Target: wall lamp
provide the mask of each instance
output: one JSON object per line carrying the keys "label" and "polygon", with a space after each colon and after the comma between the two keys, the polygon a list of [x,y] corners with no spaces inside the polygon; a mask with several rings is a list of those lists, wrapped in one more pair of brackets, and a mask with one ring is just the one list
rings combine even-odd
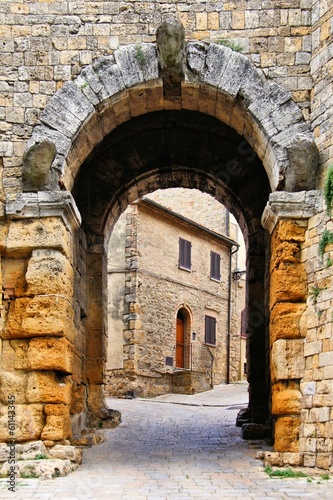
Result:
{"label": "wall lamp", "polygon": [[246,272],[246,270],[241,270],[236,268],[233,272],[232,274],[233,278],[233,281],[239,281],[241,278]]}

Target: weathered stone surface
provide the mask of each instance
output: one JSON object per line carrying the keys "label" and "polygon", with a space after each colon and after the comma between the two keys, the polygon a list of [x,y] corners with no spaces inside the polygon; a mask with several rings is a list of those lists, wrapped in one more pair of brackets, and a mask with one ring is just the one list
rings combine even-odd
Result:
{"label": "weathered stone surface", "polygon": [[[66,475],[73,470],[77,469],[77,465],[71,463],[70,460],[50,459],[44,459],[40,460],[33,460],[17,461],[17,467],[18,477],[39,477],[43,479],[51,479],[57,477]],[[6,477],[10,471],[10,464],[7,462],[5,462],[0,470],[0,474]]]}
{"label": "weathered stone surface", "polygon": [[70,446],[56,445],[49,450],[49,456],[53,459],[69,460],[72,462],[80,464],[82,461],[82,450],[78,449],[73,446]]}
{"label": "weathered stone surface", "polygon": [[276,239],[282,242],[297,242],[301,243],[305,241],[306,224],[301,221],[284,219],[284,220],[279,221],[277,228],[276,233],[274,233],[274,240]]}
{"label": "weathered stone surface", "polygon": [[139,45],[130,45],[119,49],[115,52],[114,56],[126,87],[131,87],[140,83],[158,78],[158,63],[157,59],[156,48],[154,45],[144,43]]}
{"label": "weathered stone surface", "polygon": [[57,377],[54,372],[38,372],[36,371],[29,374],[28,377],[27,394],[26,392],[27,400],[31,403],[63,403],[70,404],[70,396],[71,384],[67,377]]}
{"label": "weathered stone surface", "polygon": [[42,431],[41,438],[44,440],[50,440],[57,441],[69,438],[72,436],[72,433],[70,421],[69,412],[59,415],[48,415],[46,418],[46,423]]}
{"label": "weathered stone surface", "polygon": [[300,401],[302,396],[299,388],[299,384],[295,382],[280,382],[273,385],[272,392],[272,415],[283,415],[298,414],[300,413],[301,405]]}
{"label": "weathered stone surface", "polygon": [[271,312],[270,319],[270,340],[271,344],[278,339],[286,339],[299,338],[304,336],[306,332],[300,328],[300,321],[302,316],[306,309],[306,303],[280,302],[281,303],[276,303]]}
{"label": "weathered stone surface", "polygon": [[[187,54],[186,52],[188,66],[194,75],[200,74],[203,70],[207,53],[208,48],[208,44],[200,41],[196,42],[191,42],[187,44]],[[189,74],[189,79],[192,79]]]}
{"label": "weathered stone surface", "polygon": [[40,120],[44,123],[59,131],[64,133],[69,137],[76,133],[84,121],[88,118],[89,114],[93,112],[94,109],[91,103],[73,82],[66,82],[57,94],[54,99],[50,100],[41,115]]}
{"label": "weathered stone surface", "polygon": [[200,80],[210,85],[218,87],[222,76],[228,63],[228,61],[233,51],[230,48],[218,45],[212,44],[208,48],[203,72],[198,75]]}
{"label": "weathered stone surface", "polygon": [[[112,54],[111,56],[103,56],[95,61],[92,66],[93,71],[90,71],[88,67],[84,71],[84,76],[87,80],[88,83],[96,94],[102,100],[114,95],[126,87],[121,74],[119,68],[115,62],[115,58]],[[98,79],[96,81],[96,74]]]}
{"label": "weathered stone surface", "polygon": [[46,404],[44,407],[44,413],[48,416],[52,415],[57,416],[64,415],[68,414],[68,406],[64,404]]}
{"label": "weathered stone surface", "polygon": [[161,69],[165,94],[169,97],[175,95],[180,95],[180,90],[181,82],[184,78],[185,49],[184,45],[185,35],[185,30],[182,24],[176,19],[172,21],[166,21],[161,24],[156,33],[157,42],[158,58],[159,65]]}
{"label": "weathered stone surface", "polygon": [[304,355],[304,345],[303,340],[286,340],[280,339],[275,341],[272,347],[271,354],[271,378],[273,383],[280,380],[296,379],[300,379],[303,377],[305,364]]}
{"label": "weathered stone surface", "polygon": [[[71,235],[66,228],[60,219],[55,217],[51,217],[38,220],[31,220],[31,219],[20,221],[16,220],[10,222],[8,233],[6,240],[7,256],[13,255],[17,256],[30,254],[30,252],[38,247],[39,249],[44,248],[50,248],[62,251],[69,256],[71,255]],[[39,211],[36,207],[36,216]],[[19,206],[15,209],[13,206],[14,210],[19,210]]]}
{"label": "weathered stone surface", "polygon": [[265,452],[264,466],[272,466],[281,467],[286,464],[294,466],[303,466],[303,453],[275,452]]}
{"label": "weathered stone surface", "polygon": [[280,265],[279,269],[274,269],[271,275],[270,289],[271,307],[277,302],[305,302],[307,293],[307,275],[303,264],[290,264],[286,264]]}
{"label": "weathered stone surface", "polygon": [[271,266],[273,268],[279,268],[281,264],[288,264],[286,263],[292,264],[299,263],[300,259],[300,247],[298,243],[294,242],[289,242],[285,241],[280,243],[274,247],[274,255],[272,259]]}
{"label": "weathered stone surface", "polygon": [[51,338],[33,338],[30,342],[27,354],[30,370],[55,370],[66,373],[72,373],[73,369],[73,360],[74,350],[73,345],[64,338]]}
{"label": "weathered stone surface", "polygon": [[232,50],[230,55],[229,53],[228,61],[226,65],[225,70],[222,75],[219,84],[220,90],[235,99],[239,91],[245,75],[249,66],[250,66],[248,58]]}
{"label": "weathered stone surface", "polygon": [[71,402],[70,409],[70,410],[72,414],[79,413],[83,412],[85,407],[86,391],[85,386],[83,385],[72,384]]}
{"label": "weathered stone surface", "polygon": [[315,189],[318,172],[319,162],[319,155],[317,147],[310,134],[300,134],[293,139],[292,144],[287,148],[289,163],[290,161],[289,167],[286,172],[286,178],[285,187],[286,191],[300,191],[303,189]]}
{"label": "weathered stone surface", "polygon": [[70,299],[73,294],[73,269],[67,258],[59,250],[45,249],[33,250],[28,265],[27,271],[25,277],[27,284],[26,295],[51,294],[60,294]]}
{"label": "weathered stone surface", "polygon": [[27,356],[27,354],[29,346],[29,339],[16,339],[10,341],[10,346],[14,349],[15,353],[14,362],[14,366],[15,370],[25,370],[29,369],[29,362]]}
{"label": "weathered stone surface", "polygon": [[27,460],[31,459],[31,460],[35,459],[36,455],[44,455],[46,458],[48,455],[47,450],[43,442],[41,441],[34,441],[30,443],[16,445],[15,449],[17,454],[17,459],[20,460]]}
{"label": "weathered stone surface", "polygon": [[[311,191],[290,192],[282,191],[277,191],[273,192],[269,195],[269,199],[262,216],[262,225],[272,234],[279,221],[286,222],[286,219],[298,219],[298,221],[289,221],[292,227],[295,224],[300,224],[299,221],[303,219],[308,219],[322,211],[323,202],[322,191],[313,190]],[[291,240],[295,235],[293,229],[290,234]],[[304,233],[301,239],[295,241],[304,241]],[[281,242],[283,238],[281,234]]]}
{"label": "weathered stone surface", "polygon": [[23,167],[22,180],[25,191],[29,191],[36,192],[49,187],[50,179],[50,169],[56,154],[56,146],[49,139],[45,139],[39,142],[36,141],[26,152],[23,158]]}
{"label": "weathered stone surface", "polygon": [[[25,405],[17,404],[15,410],[15,425],[16,429],[15,437],[18,442],[35,440],[39,439],[45,422],[45,416],[43,412],[43,404],[33,404]],[[12,439],[8,432],[8,406],[4,406],[0,405],[0,441],[6,441]]]}
{"label": "weathered stone surface", "polygon": [[300,417],[281,417],[277,419],[275,424],[274,441],[274,447],[275,451],[280,452],[288,452],[297,453],[299,450],[299,435]]}
{"label": "weathered stone surface", "polygon": [[8,338],[33,337],[50,335],[53,336],[66,336],[69,340],[73,340],[73,311],[71,306],[66,299],[59,295],[37,296],[31,298],[21,298],[14,300],[11,304],[5,330],[3,334],[3,338]]}
{"label": "weathered stone surface", "polygon": [[26,398],[27,380],[27,374],[20,372],[10,372],[2,371],[0,374],[0,402],[5,405],[8,404],[8,400],[10,396],[15,395],[15,404],[23,404],[27,402]]}

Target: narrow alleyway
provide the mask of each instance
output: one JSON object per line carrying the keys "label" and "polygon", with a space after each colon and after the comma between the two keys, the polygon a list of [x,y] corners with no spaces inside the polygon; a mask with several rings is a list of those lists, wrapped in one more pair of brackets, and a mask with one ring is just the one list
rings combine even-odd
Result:
{"label": "narrow alleyway", "polygon": [[110,406],[121,411],[123,416],[122,423],[118,428],[105,431],[106,442],[85,451],[83,465],[69,476],[50,480],[27,479],[21,480],[15,493],[7,491],[4,478],[0,480],[0,498],[5,499],[19,499],[72,500],[91,499],[148,500],[163,499],[168,500],[231,499],[324,499],[332,498],[333,479],[324,480],[317,476],[309,483],[307,478],[289,479],[270,479],[265,472],[261,461],[253,458],[259,449],[270,449],[262,442],[245,442],[240,437],[240,429],[235,426],[235,418],[240,408],[247,405],[247,385],[242,383],[226,386],[219,386],[208,392],[192,396],[168,395],[149,400],[134,399],[130,400],[112,399],[107,400]]}

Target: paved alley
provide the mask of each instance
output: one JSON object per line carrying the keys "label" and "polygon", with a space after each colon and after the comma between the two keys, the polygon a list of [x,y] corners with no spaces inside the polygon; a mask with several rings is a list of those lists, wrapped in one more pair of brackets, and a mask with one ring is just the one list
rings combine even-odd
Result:
{"label": "paved alley", "polygon": [[240,429],[235,426],[235,419],[239,409],[247,405],[247,384],[218,385],[214,390],[191,396],[174,394],[146,400],[136,399],[129,400],[108,399],[109,406],[122,412],[122,424],[117,428],[104,431],[106,439],[104,443],[85,450],[82,467],[68,476],[50,480],[29,479],[19,480],[15,494],[6,490],[6,479],[0,479],[0,499],[10,499],[78,500],[85,499],[151,500],[226,499],[332,499],[333,479],[325,480],[320,477],[291,479],[271,479],[265,472],[261,461],[254,458],[258,450],[270,448],[262,442],[245,442],[240,437]]}

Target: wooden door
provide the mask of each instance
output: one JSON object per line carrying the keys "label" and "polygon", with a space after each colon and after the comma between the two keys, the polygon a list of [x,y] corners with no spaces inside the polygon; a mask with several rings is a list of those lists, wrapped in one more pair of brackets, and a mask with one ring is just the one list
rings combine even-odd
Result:
{"label": "wooden door", "polygon": [[179,318],[177,318],[176,331],[176,368],[184,368],[185,348],[185,339],[184,324],[184,320]]}

